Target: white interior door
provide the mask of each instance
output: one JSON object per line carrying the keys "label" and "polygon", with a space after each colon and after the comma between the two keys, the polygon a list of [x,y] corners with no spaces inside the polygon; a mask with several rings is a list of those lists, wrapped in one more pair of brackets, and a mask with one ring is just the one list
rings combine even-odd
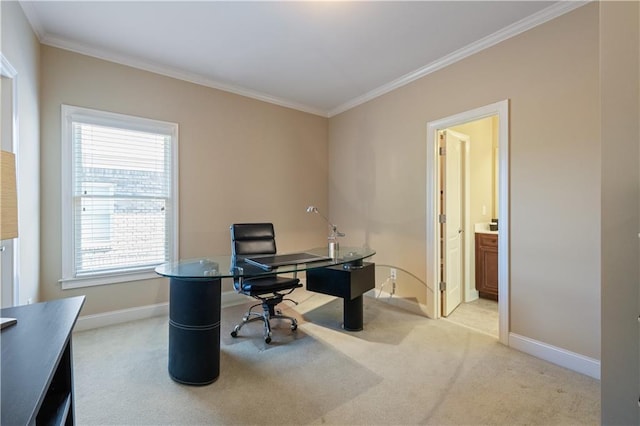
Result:
{"label": "white interior door", "polygon": [[444,224],[441,228],[443,232],[442,240],[444,243],[442,261],[442,280],[445,284],[441,292],[442,298],[442,315],[446,317],[462,302],[462,289],[464,278],[463,234],[464,230],[463,200],[464,192],[463,165],[463,140],[452,131],[443,131],[443,144],[444,149],[441,162],[443,169],[442,174],[443,202],[442,211],[445,216]]}

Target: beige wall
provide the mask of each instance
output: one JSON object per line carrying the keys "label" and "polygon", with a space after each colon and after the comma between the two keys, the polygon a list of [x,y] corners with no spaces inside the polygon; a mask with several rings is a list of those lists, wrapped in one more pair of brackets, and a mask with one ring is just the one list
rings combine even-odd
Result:
{"label": "beige wall", "polygon": [[[494,133],[494,117],[489,117],[474,121],[450,128],[450,129],[469,136],[471,141],[469,146],[470,196],[470,215],[471,225],[488,222],[493,218],[497,218],[497,212],[494,208],[494,168],[498,165],[494,161],[494,147],[497,137]],[[471,236],[474,231],[469,230]],[[483,206],[485,211],[483,215]]]}
{"label": "beige wall", "polygon": [[[87,294],[83,315],[167,302],[167,281],[162,279],[61,291],[58,281],[61,277],[60,192],[60,104],[68,104],[179,123],[180,258],[190,258],[230,252],[229,225],[234,222],[251,221],[271,221],[275,224],[279,250],[284,251],[325,244],[325,226],[304,210],[311,203],[327,212],[328,190],[327,140],[328,124],[327,119],[82,55],[42,45],[42,256],[41,291],[45,300],[80,294]],[[229,290],[228,282],[222,290]]]}
{"label": "beige wall", "polygon": [[601,112],[602,168],[602,276],[602,364],[602,423],[606,425],[623,425],[640,424],[640,415],[637,403],[640,392],[640,354],[638,329],[640,268],[639,264],[640,254],[638,235],[640,219],[640,131],[639,127],[640,105],[640,33],[639,29],[640,9],[637,2],[601,2],[600,7],[600,43],[601,67],[600,88],[602,96]]}
{"label": "beige wall", "polygon": [[600,359],[600,143],[598,69],[598,4],[590,4],[333,118],[329,122],[330,213],[347,233],[346,241],[353,245],[368,244],[377,250],[376,262],[408,270],[420,280],[401,273],[398,277],[399,295],[425,303],[426,213],[426,127],[428,122],[505,99],[510,99],[510,216],[511,222],[510,331],[543,342],[596,359]]}
{"label": "beige wall", "polygon": [[40,237],[40,224],[39,215],[40,207],[39,168],[40,154],[39,89],[39,75],[40,45],[18,2],[1,1],[0,5],[1,13],[1,51],[17,72],[17,100],[19,125],[18,129],[19,137],[17,163],[19,239],[19,259],[18,272],[20,289],[19,294],[19,304],[26,304],[29,299],[35,302],[39,300]]}

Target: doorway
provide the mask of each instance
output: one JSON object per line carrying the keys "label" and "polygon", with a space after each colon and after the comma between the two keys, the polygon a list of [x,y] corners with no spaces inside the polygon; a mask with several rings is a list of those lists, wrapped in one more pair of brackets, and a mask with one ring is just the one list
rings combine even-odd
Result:
{"label": "doorway", "polygon": [[[501,342],[508,345],[509,303],[508,267],[509,263],[508,240],[509,223],[508,212],[508,101],[506,100],[439,120],[427,123],[427,272],[427,305],[433,318],[448,316],[459,302],[469,302],[478,298],[478,293],[475,288],[474,247],[474,237],[477,225],[483,222],[478,216],[485,216],[487,229],[491,219],[497,218],[500,230],[497,244],[498,260],[497,264],[498,310],[498,337]],[[465,161],[465,157],[469,157],[468,150],[473,138],[465,140],[463,124],[494,117],[498,148],[491,153],[498,173],[489,177],[491,201],[470,202],[471,191],[469,167],[471,160]],[[455,154],[452,160],[442,160],[442,142],[446,144],[447,132],[453,136],[453,145],[462,147],[460,161]],[[457,211],[462,217],[456,220]],[[453,213],[452,221],[447,215]],[[453,205],[451,211],[446,204]],[[454,172],[446,171],[449,166]],[[451,203],[451,198],[459,200]]]}

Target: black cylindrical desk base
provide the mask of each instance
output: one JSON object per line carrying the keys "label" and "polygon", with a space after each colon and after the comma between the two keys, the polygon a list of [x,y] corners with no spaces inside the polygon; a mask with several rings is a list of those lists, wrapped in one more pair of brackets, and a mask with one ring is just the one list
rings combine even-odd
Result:
{"label": "black cylindrical desk base", "polygon": [[343,328],[348,331],[359,331],[363,330],[363,319],[364,315],[363,306],[363,297],[362,295],[353,299],[344,299],[343,306]]}
{"label": "black cylindrical desk base", "polygon": [[186,279],[170,278],[170,284],[169,357],[168,368],[170,377],[177,382],[190,385],[204,385],[212,383],[218,378],[220,369],[220,338],[221,282],[220,278],[206,279]]}

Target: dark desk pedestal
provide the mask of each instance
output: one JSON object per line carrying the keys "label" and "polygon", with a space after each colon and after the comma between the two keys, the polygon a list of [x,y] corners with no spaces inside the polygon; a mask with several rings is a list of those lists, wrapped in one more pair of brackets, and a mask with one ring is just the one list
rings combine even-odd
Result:
{"label": "dark desk pedestal", "polygon": [[344,329],[350,331],[359,331],[363,329],[363,294],[367,291],[375,288],[375,264],[366,262],[359,266],[350,266],[341,265],[325,268],[311,269],[306,272],[306,276],[307,280],[306,285],[307,290],[339,297],[344,299],[343,324]]}
{"label": "dark desk pedestal", "polygon": [[206,278],[189,279],[171,278],[170,282],[169,357],[168,370],[171,378],[180,383],[192,385],[206,385],[212,383],[218,378],[220,369],[220,330],[221,308],[221,278]]}

